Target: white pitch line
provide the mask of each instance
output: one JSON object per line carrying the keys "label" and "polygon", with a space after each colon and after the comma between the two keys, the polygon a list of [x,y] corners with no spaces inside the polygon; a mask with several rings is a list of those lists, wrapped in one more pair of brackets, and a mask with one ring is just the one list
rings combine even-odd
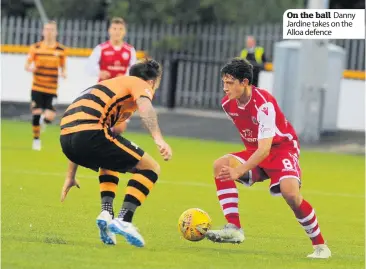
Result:
{"label": "white pitch line", "polygon": [[[67,173],[63,173],[55,172],[57,173],[48,172],[44,172],[28,170],[2,170],[2,172],[13,174],[25,174],[43,176],[49,176],[64,177]],[[363,199],[365,199],[365,195],[354,194],[346,193],[336,193],[317,191],[303,191],[303,193],[311,195],[325,196],[344,197]],[[215,187],[214,183],[210,184],[190,181],[172,181],[158,180],[159,184],[167,184],[185,186],[193,186],[202,187],[213,188]],[[246,190],[253,191],[264,191],[269,192],[268,188],[245,188]],[[77,175],[77,178],[95,179],[97,177],[93,176],[81,175]]]}

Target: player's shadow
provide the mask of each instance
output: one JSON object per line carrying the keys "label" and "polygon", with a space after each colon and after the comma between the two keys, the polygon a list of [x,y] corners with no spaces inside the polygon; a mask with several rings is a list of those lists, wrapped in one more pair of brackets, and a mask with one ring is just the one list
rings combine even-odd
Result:
{"label": "player's shadow", "polygon": [[46,237],[42,239],[43,243],[52,244],[68,244],[67,241],[60,237]]}
{"label": "player's shadow", "polygon": [[96,242],[95,244],[90,242],[77,240],[78,241],[70,240],[66,239],[61,236],[55,236],[49,235],[51,236],[38,236],[29,238],[25,237],[20,237],[16,238],[17,241],[27,243],[41,243],[51,245],[58,245],[79,246],[86,247],[101,248],[105,248],[110,246],[105,245],[100,242]]}
{"label": "player's shadow", "polygon": [[47,236],[43,237],[39,236],[40,237],[36,236],[37,237],[16,237],[15,239],[20,242],[29,243],[36,243],[55,244],[70,244],[70,242],[68,242],[64,239],[62,237],[56,236]]}

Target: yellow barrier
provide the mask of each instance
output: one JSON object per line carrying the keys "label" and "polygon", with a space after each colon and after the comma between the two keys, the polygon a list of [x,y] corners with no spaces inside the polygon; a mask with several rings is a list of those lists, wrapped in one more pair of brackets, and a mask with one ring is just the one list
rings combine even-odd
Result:
{"label": "yellow barrier", "polygon": [[[29,47],[28,46],[16,45],[1,45],[1,52],[4,53],[28,53],[29,49]],[[92,51],[92,49],[82,48],[67,48],[66,51],[68,56],[82,57],[86,57],[90,55]],[[343,77],[349,79],[366,80],[365,71],[353,70],[352,70],[345,70],[343,73]],[[137,51],[136,54],[137,58],[140,59],[147,57],[147,53],[143,51]],[[273,71],[273,64],[271,63],[266,63],[265,68],[266,71]]]}
{"label": "yellow barrier", "polygon": [[[21,54],[28,53],[29,51],[29,46],[19,45],[1,45],[1,52],[4,53],[12,53]],[[87,57],[91,54],[92,50],[93,49],[85,48],[66,48],[66,53],[68,56],[83,57]],[[137,51],[135,56],[139,59],[143,59],[143,58],[147,57],[147,54],[143,51]]]}

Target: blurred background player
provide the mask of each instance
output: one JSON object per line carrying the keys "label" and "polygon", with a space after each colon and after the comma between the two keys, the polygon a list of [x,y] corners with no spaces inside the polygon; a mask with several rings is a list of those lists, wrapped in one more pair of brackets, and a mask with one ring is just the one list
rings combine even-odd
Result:
{"label": "blurred background player", "polygon": [[256,46],[256,39],[252,36],[248,36],[246,40],[246,48],[244,48],[241,52],[240,57],[247,60],[252,64],[253,68],[253,80],[252,85],[254,85],[258,87],[259,79],[259,73],[264,69],[266,61],[266,57],[265,55],[264,48],[259,46]]}
{"label": "blurred background player", "polygon": [[[44,127],[44,124],[49,124],[54,120],[55,116],[54,100],[57,98],[58,78],[60,73],[62,78],[66,78],[66,58],[64,46],[56,41],[57,33],[57,26],[55,21],[48,21],[43,28],[43,40],[32,45],[30,49],[25,67],[25,70],[33,73],[33,81],[31,93],[32,128],[33,130],[33,142],[32,146],[33,150],[41,150],[41,143],[40,136],[41,126]],[[59,67],[62,71],[59,73]]]}
{"label": "blurred background player", "polygon": [[244,241],[244,233],[241,227],[238,206],[238,192],[235,181],[242,183],[246,186],[250,186],[257,182],[270,178],[270,194],[275,195],[281,195],[293,211],[298,222],[305,230],[312,242],[315,252],[307,256],[311,258],[329,258],[331,253],[322,236],[314,209],[300,194],[301,178],[301,170],[299,164],[299,143],[295,130],[287,120],[279,107],[275,98],[268,91],[251,86],[252,76],[252,65],[244,59],[234,59],[223,67],[221,74],[226,96],[222,99],[222,108],[237,128],[240,134],[246,150],[239,152],[228,154],[215,161],[214,166],[214,172],[218,198],[228,224],[221,230],[212,230],[207,232],[206,236],[210,241],[226,243],[240,243]]}
{"label": "blurred background player", "polygon": [[93,76],[98,76],[99,81],[116,77],[127,75],[131,66],[136,63],[136,51],[134,47],[124,41],[126,33],[126,26],[125,22],[122,18],[116,17],[111,20],[108,31],[110,38],[109,40],[95,47],[88,59],[86,69],[89,74]]}
{"label": "blurred background player", "polygon": [[106,244],[116,244],[115,234],[119,234],[125,237],[130,244],[139,247],[144,247],[144,240],[135,227],[131,222],[135,211],[144,201],[156,182],[160,171],[160,166],[152,157],[132,142],[121,136],[111,131],[113,126],[126,120],[137,110],[145,126],[151,134],[164,160],[170,160],[172,153],[170,147],[164,140],[159,127],[156,113],[152,105],[152,98],[160,83],[162,72],[160,65],[154,59],[133,65],[130,71],[131,76],[125,76],[103,81],[96,85],[89,88],[68,107],[61,121],[61,135],[60,139],[63,152],[70,161],[68,174],[62,190],[61,201],[63,201],[71,187],[78,186],[75,176],[78,165],[97,171],[101,169],[122,173],[131,172],[133,177],[128,181],[124,202],[117,218],[112,219],[114,214],[112,205],[118,183],[112,178],[104,177],[102,181],[107,191],[101,194],[110,199],[105,201],[106,205],[102,204],[102,211],[96,220],[100,231],[101,240]]}

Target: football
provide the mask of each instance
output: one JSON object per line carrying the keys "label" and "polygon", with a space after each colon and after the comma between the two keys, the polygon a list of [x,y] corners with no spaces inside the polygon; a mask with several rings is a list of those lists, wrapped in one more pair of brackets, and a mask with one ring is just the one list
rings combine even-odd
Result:
{"label": "football", "polygon": [[212,222],[210,216],[204,211],[198,208],[192,208],[183,212],[179,219],[178,224],[178,229],[181,234],[186,240],[193,241],[198,241],[202,240],[205,236],[206,232],[211,228]]}

